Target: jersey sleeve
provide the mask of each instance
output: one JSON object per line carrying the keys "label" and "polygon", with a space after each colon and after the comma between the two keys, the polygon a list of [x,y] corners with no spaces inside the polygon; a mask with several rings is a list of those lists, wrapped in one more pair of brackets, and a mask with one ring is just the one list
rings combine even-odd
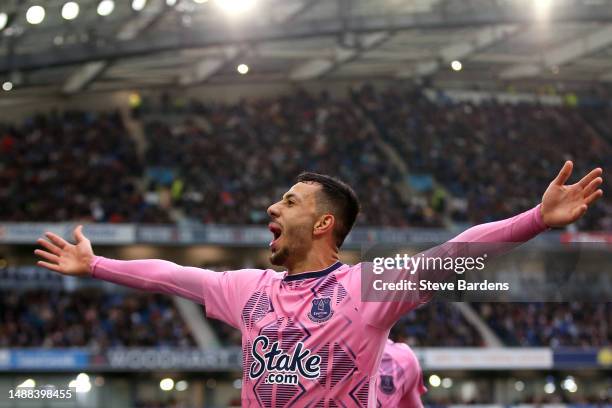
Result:
{"label": "jersey sleeve", "polygon": [[92,261],[92,277],[136,289],[179,296],[204,305],[208,316],[225,322],[236,328],[240,328],[241,309],[257,286],[270,277],[271,271],[249,269],[221,272],[217,272],[205,269],[181,266],[171,262],[157,259],[122,261],[96,256]]}
{"label": "jersey sleeve", "polygon": [[[507,219],[478,225],[470,228],[445,243],[432,248],[413,257],[436,258],[452,258],[469,256],[475,258],[486,254],[490,257],[506,252],[531,239],[548,228],[542,221],[540,204],[532,209]],[[361,281],[361,288],[363,316],[371,325],[384,329],[390,329],[397,320],[404,314],[429,301],[435,294],[431,291],[408,290],[383,299],[372,301],[377,296],[371,295],[374,291],[372,285],[376,278],[372,273],[372,269],[362,262]],[[425,279],[435,282],[442,282],[450,278],[454,273],[452,269],[428,269],[418,268],[414,271],[400,270],[394,270],[388,271],[396,282],[413,282],[417,289],[420,280]],[[486,243],[499,245],[463,245],[470,243]]]}

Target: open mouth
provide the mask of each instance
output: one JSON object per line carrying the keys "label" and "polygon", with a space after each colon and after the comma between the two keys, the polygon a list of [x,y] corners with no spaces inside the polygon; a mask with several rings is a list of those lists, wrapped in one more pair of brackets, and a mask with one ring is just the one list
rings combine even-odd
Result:
{"label": "open mouth", "polygon": [[278,241],[278,240],[282,234],[282,230],[281,225],[275,222],[270,222],[268,225],[268,229],[272,232],[273,236],[273,238],[269,245],[274,251],[275,247],[275,246]]}

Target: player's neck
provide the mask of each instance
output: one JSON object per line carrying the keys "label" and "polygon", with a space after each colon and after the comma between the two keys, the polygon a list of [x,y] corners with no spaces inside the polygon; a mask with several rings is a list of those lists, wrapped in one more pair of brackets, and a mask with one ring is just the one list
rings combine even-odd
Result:
{"label": "player's neck", "polygon": [[303,260],[295,262],[294,264],[286,266],[288,275],[294,275],[302,273],[324,270],[338,261],[338,253],[336,252],[327,251],[327,253],[311,251]]}

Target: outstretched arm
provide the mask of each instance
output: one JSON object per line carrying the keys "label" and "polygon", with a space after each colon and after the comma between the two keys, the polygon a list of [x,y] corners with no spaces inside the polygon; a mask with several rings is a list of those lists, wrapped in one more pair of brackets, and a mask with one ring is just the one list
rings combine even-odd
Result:
{"label": "outstretched arm", "polygon": [[[572,161],[566,161],[559,173],[549,185],[543,195],[541,204],[527,211],[507,219],[478,225],[470,228],[452,239],[448,242],[425,252],[426,256],[448,256],[453,257],[462,256],[477,257],[485,255],[496,256],[504,253],[533,238],[550,227],[560,227],[573,223],[586,213],[589,206],[602,196],[603,192],[598,188],[603,181],[601,168],[594,169],[573,185],[564,185],[572,174],[573,165]],[[454,272],[442,269],[424,272],[427,278],[437,282],[445,281]],[[433,295],[432,291],[419,293],[420,302],[428,301]],[[462,243],[476,243],[476,245],[462,245]],[[477,245],[483,242],[490,245]],[[420,276],[419,270],[415,275]]]}
{"label": "outstretched arm", "polygon": [[137,289],[180,296],[198,303],[204,304],[204,283],[206,279],[204,275],[209,274],[213,277],[220,277],[220,273],[192,267],[184,267],[168,261],[155,259],[124,261],[97,257],[93,257],[91,265],[92,277]]}
{"label": "outstretched arm", "polygon": [[219,272],[198,268],[181,266],[171,262],[155,259],[124,261],[95,256],[90,241],[82,234],[82,226],[78,226],[74,232],[75,245],[52,233],[46,232],[47,240],[41,238],[37,241],[44,249],[37,249],[34,253],[45,260],[38,261],[39,265],[61,274],[72,276],[88,276],[137,289],[180,296],[205,305],[207,316],[219,319],[237,328],[240,327],[241,308],[259,283],[276,275],[274,272],[253,269]]}
{"label": "outstretched arm", "polygon": [[45,250],[38,249],[34,252],[46,261],[38,261],[39,265],[64,275],[85,277],[89,276],[137,289],[181,296],[202,304],[204,274],[209,273],[215,274],[215,272],[189,267],[183,267],[171,262],[155,259],[127,261],[114,260],[96,256],[93,251],[90,241],[84,235],[80,224],[74,231],[75,244],[71,244],[57,235],[49,232],[45,234],[49,241],[41,238],[37,241]]}
{"label": "outstretched arm", "polygon": [[451,240],[451,242],[485,242],[508,243],[519,243],[527,241],[549,227],[562,227],[574,222],[584,215],[588,207],[603,195],[603,191],[599,187],[603,181],[601,168],[597,168],[591,171],[578,182],[571,185],[564,185],[572,174],[573,165],[572,161],[567,161],[556,177],[550,184],[543,195],[541,204],[530,210],[505,220],[477,225],[463,232]]}
{"label": "outstretched arm", "polygon": [[[469,257],[478,257],[486,254],[492,256],[501,254],[533,238],[550,227],[561,227],[577,221],[603,193],[599,187],[602,182],[602,168],[597,168],[591,171],[578,182],[571,185],[564,185],[571,175],[573,162],[567,161],[559,173],[547,188],[540,204],[530,210],[507,219],[478,225],[470,228],[447,242],[430,249],[421,254],[424,258]],[[371,313],[370,320],[380,327],[390,328],[401,315],[429,300],[435,293],[430,290],[416,291],[404,291],[399,299],[390,290],[387,302],[367,302],[366,314]],[[414,271],[398,270],[391,276],[396,283],[404,280],[411,281],[418,285],[420,278],[435,282],[443,282],[455,273],[449,269],[425,269],[421,266]],[[368,288],[364,295],[380,301],[380,295],[371,295],[375,292],[372,284],[378,277],[373,273],[363,275],[372,282],[365,282],[364,287]],[[491,245],[461,245],[464,243],[485,243]]]}

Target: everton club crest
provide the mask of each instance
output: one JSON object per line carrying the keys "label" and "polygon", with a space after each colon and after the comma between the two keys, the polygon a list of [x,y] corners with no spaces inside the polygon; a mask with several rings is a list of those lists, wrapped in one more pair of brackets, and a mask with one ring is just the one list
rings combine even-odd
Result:
{"label": "everton club crest", "polygon": [[389,375],[381,375],[380,380],[380,388],[382,392],[388,395],[393,393],[395,390],[394,382],[393,381],[393,377]]}
{"label": "everton club crest", "polygon": [[309,319],[316,323],[322,323],[328,321],[332,316],[334,312],[331,309],[331,298],[328,297],[324,298],[316,298],[312,300],[312,306],[311,310],[308,314]]}

